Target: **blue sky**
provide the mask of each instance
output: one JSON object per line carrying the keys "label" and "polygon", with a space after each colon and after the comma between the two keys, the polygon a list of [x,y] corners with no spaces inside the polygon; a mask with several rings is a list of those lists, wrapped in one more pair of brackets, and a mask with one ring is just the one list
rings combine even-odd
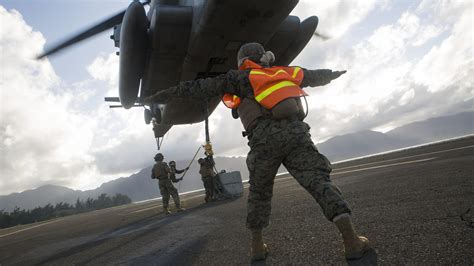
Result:
{"label": "blue sky", "polygon": [[[103,100],[103,96],[117,96],[118,60],[110,35],[112,31],[107,31],[45,60],[37,61],[33,59],[43,49],[127,7],[129,1],[54,1],[24,0],[10,1],[0,0],[0,100],[1,170],[0,195],[48,184],[62,185],[78,189],[90,189],[112,179],[129,175],[151,164],[156,148],[151,127],[144,124],[142,110],[111,110]],[[371,0],[357,1],[342,0],[336,1],[301,0],[292,14],[304,18],[316,14],[320,20],[318,31],[332,37],[328,42],[314,38],[293,63],[308,68],[330,68],[336,70],[348,69],[348,73],[327,86],[308,89],[310,113],[306,120],[312,126],[311,133],[316,143],[334,136],[367,129],[384,131],[411,122],[473,109],[473,2],[460,0],[380,1]],[[243,155],[247,153],[246,139],[240,137],[241,125],[239,121],[231,119],[228,110],[221,106],[211,116],[211,135],[216,153],[222,156]],[[165,138],[163,150],[169,160],[189,159],[204,140],[202,124],[175,126]]]}

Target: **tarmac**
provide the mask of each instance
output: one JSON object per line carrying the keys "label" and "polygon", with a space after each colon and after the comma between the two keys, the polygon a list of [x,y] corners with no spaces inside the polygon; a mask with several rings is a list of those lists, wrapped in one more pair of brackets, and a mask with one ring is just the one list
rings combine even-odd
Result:
{"label": "tarmac", "polygon": [[[315,201],[291,176],[283,175],[277,177],[274,188],[271,223],[264,233],[266,242],[270,248],[270,254],[266,261],[253,263],[259,265],[310,265],[345,264],[354,265],[419,264],[428,265],[451,264],[474,265],[474,136],[335,164],[331,179],[343,192],[353,211],[353,217],[358,231],[369,238],[373,247],[361,260],[345,261],[339,234],[333,224],[327,221]],[[160,201],[150,201],[117,207],[26,225],[18,226],[0,230],[0,265],[23,264],[40,264],[55,265],[78,264],[177,265],[233,265],[250,264],[250,234],[245,227],[247,188],[241,198],[205,204],[201,191],[182,196],[187,211],[168,215],[163,214]]]}

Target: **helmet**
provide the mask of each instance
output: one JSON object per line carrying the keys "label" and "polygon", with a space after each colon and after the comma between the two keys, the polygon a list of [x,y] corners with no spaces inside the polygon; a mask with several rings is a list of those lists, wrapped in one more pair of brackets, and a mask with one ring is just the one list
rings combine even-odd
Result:
{"label": "helmet", "polygon": [[157,161],[163,161],[164,157],[161,153],[157,153],[154,157],[154,160]]}
{"label": "helmet", "polygon": [[176,164],[176,162],[175,161],[171,161],[170,160],[169,165],[175,166]]}
{"label": "helmet", "polygon": [[239,50],[237,56],[237,62],[239,67],[245,60],[245,59],[249,59],[257,63],[259,63],[261,58],[265,53],[264,47],[261,44],[253,42],[251,43],[247,43],[242,45]]}

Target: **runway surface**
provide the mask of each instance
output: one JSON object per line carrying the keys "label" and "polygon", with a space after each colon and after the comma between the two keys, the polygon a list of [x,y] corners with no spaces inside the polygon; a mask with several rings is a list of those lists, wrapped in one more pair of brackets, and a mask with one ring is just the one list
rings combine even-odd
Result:
{"label": "runway surface", "polygon": [[[324,219],[318,205],[289,175],[277,176],[274,189],[271,224],[264,233],[266,241],[271,249],[269,258],[260,265],[299,264],[303,265],[328,264],[374,265],[378,264],[453,264],[474,265],[474,136],[465,138],[397,152],[335,164],[332,176],[333,182],[340,187],[353,210],[353,217],[358,231],[371,240],[374,250],[361,260],[347,262],[343,256],[340,238],[333,224]],[[187,211],[166,216],[162,212],[159,201],[152,201],[118,207],[27,225],[0,230],[0,265],[21,264],[121,264],[144,265],[209,265],[250,264],[250,234],[245,227],[247,188],[244,197],[205,205],[201,192],[188,194],[184,198]]]}

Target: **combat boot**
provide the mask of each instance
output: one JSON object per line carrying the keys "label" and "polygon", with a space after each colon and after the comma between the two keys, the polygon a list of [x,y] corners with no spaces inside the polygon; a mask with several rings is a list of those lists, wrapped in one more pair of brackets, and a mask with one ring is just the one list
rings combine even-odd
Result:
{"label": "combat boot", "polygon": [[268,254],[269,250],[267,246],[263,241],[263,239],[262,230],[252,230],[252,242],[251,251],[252,261],[263,260],[265,260]]}
{"label": "combat boot", "polygon": [[343,240],[345,256],[347,260],[360,259],[370,248],[369,241],[366,237],[357,235],[355,231],[352,223],[348,214],[338,215],[334,220],[334,222],[341,233]]}
{"label": "combat boot", "polygon": [[176,207],[177,212],[180,212],[185,211],[185,208],[181,207],[181,205],[179,204],[177,204]]}
{"label": "combat boot", "polygon": [[164,213],[168,215],[169,214],[171,214],[171,210],[167,207],[164,207]]}

